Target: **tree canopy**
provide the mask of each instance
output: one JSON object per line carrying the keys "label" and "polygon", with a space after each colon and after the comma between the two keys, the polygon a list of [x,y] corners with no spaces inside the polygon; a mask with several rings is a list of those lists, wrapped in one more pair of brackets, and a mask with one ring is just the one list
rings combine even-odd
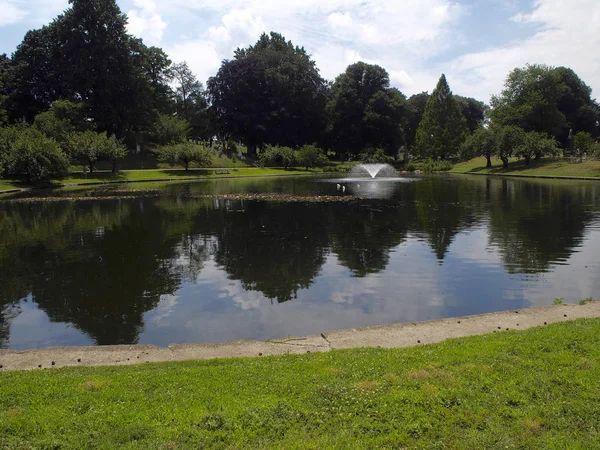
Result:
{"label": "tree canopy", "polygon": [[256,45],[236,50],[234,59],[223,62],[217,74],[209,79],[208,88],[211,106],[220,125],[220,135],[231,136],[241,140],[248,146],[252,155],[257,147],[266,144],[296,146],[319,140],[325,125],[323,115],[326,91],[326,82],[320,75],[316,65],[303,48],[295,46],[278,33],[262,34]]}
{"label": "tree canopy", "polygon": [[563,67],[552,67],[538,64],[514,69],[508,76],[500,95],[492,97],[491,103],[492,107],[491,116],[494,121],[502,125],[516,125],[527,131],[534,131],[547,134],[565,144],[570,130],[574,132],[585,131],[597,136],[599,132],[597,125],[600,109],[596,101],[591,98],[591,89],[570,69]]}
{"label": "tree canopy", "polygon": [[337,77],[332,86],[331,98],[328,104],[329,126],[329,142],[334,150],[341,154],[348,153],[356,155],[362,152],[365,147],[382,148],[389,155],[395,156],[399,148],[405,140],[406,117],[408,108],[405,96],[395,88],[390,88],[389,76],[386,70],[379,66],[359,62],[349,66],[344,73]]}

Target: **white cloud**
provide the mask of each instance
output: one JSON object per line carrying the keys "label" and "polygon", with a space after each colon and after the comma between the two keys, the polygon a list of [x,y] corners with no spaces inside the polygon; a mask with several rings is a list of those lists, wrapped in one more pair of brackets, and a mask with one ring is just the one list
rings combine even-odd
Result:
{"label": "white cloud", "polygon": [[[600,3],[595,0],[536,0],[532,3],[519,0],[489,0],[484,6],[461,0],[330,0],[210,0],[118,0],[121,7],[128,11],[130,32],[141,37],[151,45],[161,45],[175,62],[186,60],[202,83],[215,74],[223,60],[232,58],[234,49],[254,44],[262,32],[277,31],[310,53],[325,78],[332,80],[354,62],[361,61],[382,65],[389,73],[392,84],[408,95],[433,89],[441,73],[446,73],[452,89],[457,93],[488,101],[491,94],[499,93],[505,78],[512,69],[530,63],[570,66],[593,88],[596,96],[600,90],[600,58],[597,53],[600,41],[597,25],[600,20]],[[38,26],[48,22],[68,6],[68,0],[0,0],[0,25],[20,23]],[[484,30],[476,36],[468,33],[476,22],[503,26],[499,20],[504,20],[507,32],[488,36]],[[530,36],[520,40],[513,38],[515,29],[519,36]],[[494,13],[502,15],[496,23]]]}
{"label": "white cloud", "polygon": [[220,24],[208,28],[201,36],[182,41],[166,48],[167,52],[173,61],[177,62],[186,61],[199,80],[204,83],[211,76],[215,75],[224,59],[229,59],[233,57],[233,51],[239,47],[244,47],[256,41],[267,29],[261,18],[253,15],[248,10],[236,9],[222,16]]}
{"label": "white cloud", "polygon": [[153,45],[157,46],[161,43],[167,24],[162,17],[157,11],[156,4],[153,0],[134,0],[135,9],[131,9],[127,14],[129,19],[128,24],[128,32],[137,37],[141,37],[147,45]]}
{"label": "white cloud", "polygon": [[55,16],[59,14],[68,7],[68,0],[39,0],[35,1],[25,0],[0,0],[0,27],[7,25],[22,23],[32,24],[38,26],[51,21]]}
{"label": "white cloud", "polygon": [[27,11],[21,8],[18,3],[8,0],[3,0],[0,4],[0,8],[2,11],[2,15],[0,15],[0,26],[3,26],[15,23],[21,22],[27,15]]}
{"label": "white cloud", "polygon": [[448,65],[450,73],[455,82],[452,86],[455,91],[477,97],[487,101],[491,93],[499,93],[507,75],[514,67],[522,67],[529,63],[541,63],[550,65],[571,67],[580,77],[594,89],[594,95],[600,94],[600,79],[596,76],[600,71],[600,57],[597,52],[600,45],[600,35],[597,25],[600,21],[600,4],[595,0],[580,0],[576,3],[563,0],[536,0],[534,10],[529,13],[522,12],[513,16],[513,20],[526,26],[534,26],[539,29],[531,38],[481,52],[468,54],[458,57]]}

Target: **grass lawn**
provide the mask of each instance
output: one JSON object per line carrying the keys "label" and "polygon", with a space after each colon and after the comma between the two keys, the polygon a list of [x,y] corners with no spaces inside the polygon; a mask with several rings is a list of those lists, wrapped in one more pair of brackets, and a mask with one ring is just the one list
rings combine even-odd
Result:
{"label": "grass lawn", "polygon": [[478,157],[466,162],[458,163],[451,169],[450,173],[470,173],[493,174],[504,174],[530,176],[557,176],[580,177],[600,177],[600,161],[589,160],[581,163],[570,163],[567,159],[543,158],[540,161],[532,160],[530,166],[526,166],[524,160],[510,159],[508,168],[504,169],[500,160],[495,158],[492,159],[492,168],[486,168],[486,159],[482,157]]}
{"label": "grass lawn", "polygon": [[449,341],[439,344],[397,350],[361,349],[291,356],[150,364],[120,367],[76,368],[3,373],[0,377],[0,448],[28,448],[252,448],[320,449],[335,448],[444,448],[468,449],[543,448],[600,448],[600,319],[588,319],[552,325],[520,332],[513,331]]}
{"label": "grass lawn", "polygon": [[0,192],[4,190],[9,190],[22,187],[20,184],[6,180],[0,180]]}
{"label": "grass lawn", "polygon": [[290,169],[291,170],[260,168],[251,168],[245,167],[233,171],[233,169],[226,169],[230,173],[216,173],[214,168],[182,170],[167,170],[155,169],[133,170],[124,170],[116,174],[109,172],[95,172],[86,176],[79,176],[74,174],[64,179],[57,181],[65,185],[91,182],[132,181],[159,180],[174,180],[221,177],[280,175],[293,174],[306,174],[306,171]]}
{"label": "grass lawn", "polygon": [[[204,179],[228,177],[254,177],[284,175],[309,175],[316,172],[313,170],[307,171],[303,169],[290,169],[286,170],[282,169],[258,168],[243,167],[235,170],[227,169],[229,173],[214,173],[220,169],[210,168],[203,169],[177,170],[151,169],[135,170],[124,170],[116,174],[109,172],[94,172],[85,176],[74,174],[62,179],[52,180],[48,186],[69,186],[78,184],[93,183],[130,182],[141,182],[151,180],[163,180],[167,181],[193,179]],[[25,184],[16,183],[5,180],[0,180],[0,193],[4,190],[27,187]]]}

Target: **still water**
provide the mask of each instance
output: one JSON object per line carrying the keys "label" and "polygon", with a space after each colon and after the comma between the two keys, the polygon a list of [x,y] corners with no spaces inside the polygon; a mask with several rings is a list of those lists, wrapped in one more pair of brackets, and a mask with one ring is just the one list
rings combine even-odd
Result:
{"label": "still water", "polygon": [[[600,293],[600,183],[571,181],[560,182],[473,177],[433,176],[393,183],[348,183],[343,193],[334,182],[309,178],[246,179],[170,185],[142,195],[114,192],[110,199],[72,199],[26,202],[0,201],[0,347],[20,349],[65,345],[212,343],[241,339],[275,339],[292,335],[315,334],[327,330],[466,315],[549,304],[559,296],[572,303]],[[261,193],[334,196],[327,202],[295,202],[232,198],[205,198],[207,194],[230,194]],[[111,191],[77,193],[77,195],[108,195]],[[363,197],[349,201],[335,201],[353,195]]]}

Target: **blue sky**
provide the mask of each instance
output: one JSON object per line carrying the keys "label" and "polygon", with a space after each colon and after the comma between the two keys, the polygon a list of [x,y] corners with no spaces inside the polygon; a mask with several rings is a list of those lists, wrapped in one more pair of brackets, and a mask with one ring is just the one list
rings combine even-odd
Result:
{"label": "blue sky", "polygon": [[[506,75],[515,67],[535,63],[572,67],[593,90],[596,98],[600,92],[600,30],[600,1],[590,0],[284,0],[118,0],[119,7],[129,16],[129,32],[143,38],[147,44],[161,46],[175,62],[186,60],[201,82],[216,72],[222,60],[231,58],[234,48],[253,44],[262,32],[277,31],[306,49],[312,55],[325,78],[333,79],[350,64],[359,61],[379,64],[390,72],[392,84],[408,95],[433,89],[441,73],[445,73],[454,92],[489,102],[490,95],[499,93]],[[40,27],[68,7],[68,0],[0,0],[0,53],[12,53],[28,29]]]}

